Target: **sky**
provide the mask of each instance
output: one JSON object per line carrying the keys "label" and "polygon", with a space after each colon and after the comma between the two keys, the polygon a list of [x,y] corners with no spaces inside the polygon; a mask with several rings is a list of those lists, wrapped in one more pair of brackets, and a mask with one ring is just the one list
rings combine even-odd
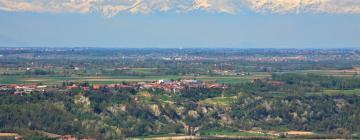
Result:
{"label": "sky", "polygon": [[360,48],[360,0],[0,0],[0,47],[95,47],[128,48]]}

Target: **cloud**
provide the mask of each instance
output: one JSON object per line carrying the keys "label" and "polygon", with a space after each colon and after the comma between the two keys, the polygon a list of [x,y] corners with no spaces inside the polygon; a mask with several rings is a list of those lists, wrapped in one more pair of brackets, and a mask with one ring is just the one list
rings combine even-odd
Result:
{"label": "cloud", "polygon": [[116,15],[121,12],[146,14],[157,12],[189,12],[199,10],[216,13],[222,13],[235,14],[243,10],[249,10],[258,13],[266,14],[273,13],[279,14],[292,13],[298,14],[303,13],[319,13],[342,14],[360,14],[360,0],[0,0],[0,10],[11,12],[34,12],[43,13],[47,12],[52,13],[81,13],[85,14],[94,13],[99,13],[107,17],[111,17]]}

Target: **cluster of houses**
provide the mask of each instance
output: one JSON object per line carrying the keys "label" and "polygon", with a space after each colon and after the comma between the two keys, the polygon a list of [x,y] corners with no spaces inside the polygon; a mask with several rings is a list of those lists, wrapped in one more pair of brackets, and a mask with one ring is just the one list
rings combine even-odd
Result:
{"label": "cluster of houses", "polygon": [[176,81],[166,80],[158,80],[157,82],[147,83],[141,84],[140,88],[143,89],[162,89],[169,92],[174,92],[174,93],[181,90],[182,89],[187,87],[188,88],[211,88],[224,89],[228,88],[228,85],[215,83],[206,83],[200,80],[180,80]]}
{"label": "cluster of houses", "polygon": [[23,84],[19,85],[15,84],[11,84],[9,85],[0,85],[0,91],[4,92],[9,91],[13,91],[14,94],[21,95],[26,94],[30,94],[34,92],[41,92],[41,93],[45,92],[48,87],[49,86],[44,85],[30,84]]}
{"label": "cluster of houses", "polygon": [[73,89],[78,89],[80,88],[84,90],[91,90],[89,89],[96,90],[100,90],[105,88],[114,89],[134,89],[138,90],[149,89],[153,90],[162,89],[168,92],[173,92],[173,93],[177,92],[186,87],[189,88],[200,88],[198,87],[207,88],[211,88],[224,89],[228,88],[228,85],[223,84],[211,83],[206,83],[200,80],[157,80],[159,81],[147,82],[140,82],[128,84],[94,84],[91,86],[82,86],[75,84],[70,85],[66,87],[66,88],[70,90]]}
{"label": "cluster of houses", "polygon": [[174,92],[174,93],[181,90],[182,89],[186,87],[192,88],[201,87],[205,86],[205,85],[202,81],[198,80],[180,80],[176,81],[168,80],[158,80],[157,82],[147,83],[143,83],[145,82],[140,83],[140,89],[162,89],[169,92]]}
{"label": "cluster of houses", "polygon": [[82,86],[78,84],[72,84],[68,86],[66,86],[66,89],[70,90],[75,89],[82,89],[86,91],[91,90],[91,89],[94,90],[100,90],[104,88],[119,89],[130,89],[135,88],[135,86],[120,84],[94,84],[91,86],[84,86],[84,85]]}
{"label": "cluster of houses", "polygon": [[139,82],[127,84],[100,84],[86,85],[76,84],[74,83],[64,87],[57,87],[50,85],[25,84],[18,85],[16,84],[4,85],[0,85],[0,92],[5,92],[9,93],[10,92],[17,95],[30,94],[35,92],[40,93],[38,92],[43,93],[48,90],[56,88],[61,89],[71,90],[76,89],[81,89],[86,91],[91,90],[114,89],[129,89],[142,90],[147,89],[156,90],[161,89],[170,92],[176,93],[185,88],[201,88],[224,89],[228,88],[228,85],[215,83],[207,83],[200,80],[157,80],[159,81],[145,82]]}
{"label": "cluster of houses", "polygon": [[[49,139],[60,140],[96,140],[93,138],[88,137],[84,138],[78,138],[74,136],[70,135],[60,135],[48,133],[46,133],[46,134]],[[0,139],[2,139],[2,137],[16,140],[26,140],[23,137],[16,133],[4,133],[0,132]]]}
{"label": "cluster of houses", "polygon": [[[0,93],[10,93],[18,95],[30,94],[35,92],[39,93],[43,93],[50,89],[65,89],[69,90],[76,89],[81,89],[86,91],[91,90],[114,89],[126,89],[145,90],[143,89],[157,90],[161,89],[165,91],[175,93],[180,91],[185,88],[199,88],[222,89],[227,89],[228,85],[224,84],[214,83],[210,83],[204,82],[200,80],[157,80],[159,81],[145,82],[141,82],[126,84],[99,84],[87,85],[73,84],[63,87],[58,87],[50,85],[25,84],[19,84],[0,85]],[[260,81],[264,82],[269,85],[274,86],[283,86],[287,83],[281,81],[265,80],[257,79],[253,79],[251,83],[255,83],[256,81]]]}

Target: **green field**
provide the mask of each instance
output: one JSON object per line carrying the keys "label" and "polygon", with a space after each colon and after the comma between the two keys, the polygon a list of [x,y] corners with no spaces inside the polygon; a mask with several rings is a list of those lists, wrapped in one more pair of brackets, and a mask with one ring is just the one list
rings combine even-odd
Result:
{"label": "green field", "polygon": [[282,73],[294,73],[305,74],[309,74],[309,73],[318,75],[335,76],[346,76],[344,77],[353,76],[359,76],[359,71],[353,70],[354,69],[351,69],[347,70],[299,70],[291,71],[279,72]]}
{"label": "green field", "polygon": [[[200,132],[201,134],[201,136],[195,136],[195,139],[207,138],[211,138],[213,139],[217,136],[225,136],[233,137],[231,136],[242,137],[250,137],[248,138],[255,137],[261,137],[272,136],[272,135],[260,133],[250,132],[240,132],[222,131],[204,130]],[[177,137],[182,136],[186,137],[186,135],[178,134],[165,134],[163,135],[152,135],[148,136],[132,137],[127,139],[130,140],[137,140],[154,139],[167,139],[170,137]],[[222,140],[225,137],[221,137]]]}
{"label": "green field", "polygon": [[131,68],[130,71],[135,73],[146,74],[150,75],[151,74],[156,74],[156,72],[157,68]]}
{"label": "green field", "polygon": [[360,89],[355,89],[351,90],[323,90],[323,93],[329,95],[360,95]]}
{"label": "green field", "polygon": [[201,132],[201,136],[213,136],[220,135],[235,136],[252,137],[257,137],[266,136],[270,136],[267,134],[262,133],[248,132],[239,132],[223,131],[218,131],[208,130],[204,130],[202,131]]}
{"label": "green field", "polygon": [[209,98],[199,102],[202,104],[215,105],[219,105],[226,106],[231,104],[235,102],[236,101],[236,97],[217,97],[213,98]]}
{"label": "green field", "polygon": [[33,83],[54,84],[59,84],[65,81],[82,82],[86,82],[98,84],[107,84],[125,82],[133,82],[150,81],[154,81],[162,79],[196,79],[204,81],[233,84],[236,83],[241,83],[248,82],[254,78],[262,78],[268,76],[266,75],[241,76],[206,76],[208,75],[200,76],[177,76],[173,75],[157,76],[85,76],[73,75],[69,76],[55,75],[36,76],[18,75],[2,75],[0,78],[0,84],[28,84]]}

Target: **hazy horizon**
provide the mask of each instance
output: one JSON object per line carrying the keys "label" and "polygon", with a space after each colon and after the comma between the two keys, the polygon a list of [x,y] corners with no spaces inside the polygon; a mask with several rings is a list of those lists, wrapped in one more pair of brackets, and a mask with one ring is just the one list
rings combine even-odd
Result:
{"label": "hazy horizon", "polygon": [[232,1],[222,0],[165,1],[157,0],[149,1],[145,0],[112,2],[96,1],[62,1],[64,2],[34,0],[30,1],[20,0],[16,1],[0,0],[0,7],[0,47],[90,47],[113,48],[359,48],[360,44],[360,3],[355,0],[349,0],[339,1],[331,0],[321,3],[315,0],[305,1],[301,0],[291,1],[259,1],[237,0]]}

